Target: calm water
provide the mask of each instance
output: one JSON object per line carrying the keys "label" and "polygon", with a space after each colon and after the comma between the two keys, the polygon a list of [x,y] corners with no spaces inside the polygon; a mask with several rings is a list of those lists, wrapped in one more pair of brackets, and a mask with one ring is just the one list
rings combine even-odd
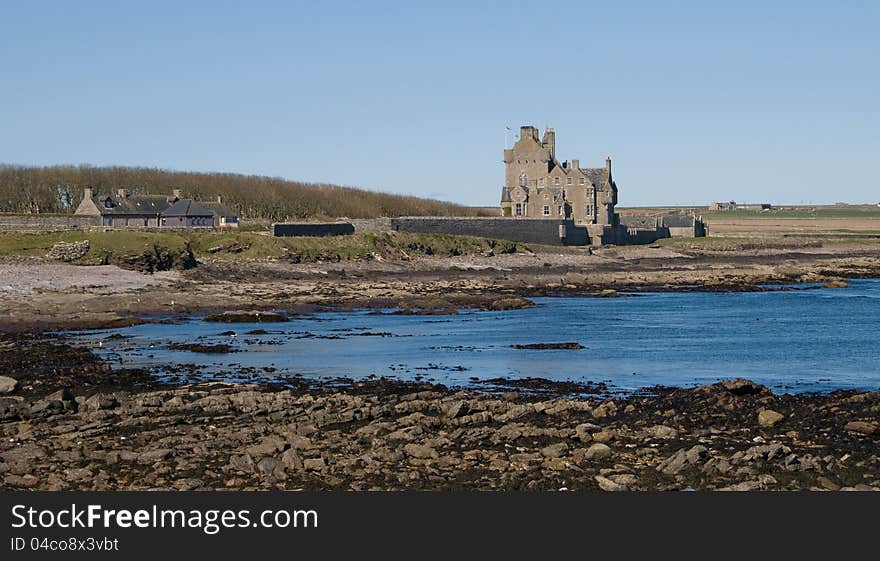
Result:
{"label": "calm water", "polygon": [[[377,315],[366,312],[321,314],[284,323],[223,325],[194,320],[176,324],[148,324],[122,329],[86,332],[80,338],[119,366],[149,366],[160,376],[167,371],[166,365],[193,364],[201,366],[201,379],[246,379],[256,371],[261,377],[293,375],[360,378],[375,375],[466,385],[474,378],[537,377],[560,380],[603,381],[623,392],[653,385],[690,386],[736,376],[748,377],[780,391],[797,392],[851,388],[880,389],[880,356],[877,349],[880,330],[880,280],[855,280],[848,289],[821,289],[755,293],[650,293],[628,298],[541,298],[535,308],[519,311],[462,313],[456,316]],[[228,343],[241,353],[207,354],[167,349],[169,343]],[[571,341],[582,343],[584,350],[526,351],[509,348],[514,344]],[[268,335],[245,335],[252,329],[265,329]],[[236,337],[220,334],[228,329],[236,332]],[[107,339],[116,332],[125,338]]]}

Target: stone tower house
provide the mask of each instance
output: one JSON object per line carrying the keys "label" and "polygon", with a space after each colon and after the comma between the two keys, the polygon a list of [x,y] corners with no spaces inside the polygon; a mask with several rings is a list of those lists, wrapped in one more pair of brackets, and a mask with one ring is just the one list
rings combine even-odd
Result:
{"label": "stone tower house", "polygon": [[504,150],[505,180],[501,196],[501,210],[503,216],[571,220],[578,224],[618,225],[620,221],[614,209],[617,202],[617,187],[612,178],[610,156],[604,168],[581,168],[578,160],[559,162],[556,156],[555,131],[548,127],[540,138],[538,128],[531,126],[521,126],[519,139],[512,148]]}

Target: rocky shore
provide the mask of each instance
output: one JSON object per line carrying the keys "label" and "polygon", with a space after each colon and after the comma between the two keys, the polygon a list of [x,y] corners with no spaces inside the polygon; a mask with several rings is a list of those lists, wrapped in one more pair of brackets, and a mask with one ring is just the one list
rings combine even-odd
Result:
{"label": "rocky shore", "polygon": [[18,363],[19,379],[0,380],[0,486],[5,489],[77,490],[165,489],[426,490],[880,490],[880,392],[835,392],[829,395],[778,395],[748,380],[731,380],[692,389],[655,388],[644,394],[624,398],[579,392],[581,388],[536,381],[523,389],[481,393],[434,385],[400,383],[385,380],[328,387],[306,383],[285,387],[220,384],[162,387],[136,372],[111,373],[87,352],[71,360],[55,357],[64,343],[0,339],[0,366],[9,374],[16,356],[35,355],[33,362]]}
{"label": "rocky shore", "polygon": [[243,260],[204,259],[193,269],[143,274],[113,266],[82,266],[34,258],[0,258],[0,331],[35,332],[46,330],[114,327],[147,321],[156,316],[216,315],[220,321],[229,320],[223,313],[232,310],[273,311],[293,315],[318,309],[393,308],[414,313],[441,313],[463,308],[492,309],[498,304],[536,296],[578,296],[611,297],[642,291],[747,291],[786,290],[805,283],[845,288],[847,278],[880,278],[880,246],[875,239],[843,242],[780,239],[751,241],[719,240],[668,245],[606,247],[591,249],[541,247],[540,251],[481,255],[404,257],[301,263],[283,259]]}

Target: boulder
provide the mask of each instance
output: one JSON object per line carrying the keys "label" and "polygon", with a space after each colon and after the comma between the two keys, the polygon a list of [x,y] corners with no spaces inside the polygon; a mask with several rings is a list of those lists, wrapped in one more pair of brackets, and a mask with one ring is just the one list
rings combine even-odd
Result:
{"label": "boulder", "polygon": [[679,434],[677,430],[671,427],[664,425],[656,425],[647,429],[648,434],[654,438],[665,439],[672,439],[677,438]]}
{"label": "boulder", "polygon": [[303,461],[296,448],[291,448],[284,452],[281,457],[281,461],[288,470],[298,470],[303,469]]}
{"label": "boulder", "polygon": [[443,408],[443,415],[447,418],[456,418],[464,416],[469,413],[469,407],[466,401],[462,400],[456,400]]}
{"label": "boulder", "polygon": [[285,471],[283,462],[273,457],[264,457],[259,460],[256,465],[256,472],[264,476],[271,476],[279,478],[285,478]]}
{"label": "boulder", "polygon": [[95,394],[84,401],[83,405],[83,409],[87,411],[93,411],[113,409],[119,405],[118,401],[114,396],[106,394]]}
{"label": "boulder", "polygon": [[708,457],[708,449],[704,446],[698,444],[687,450],[680,449],[657,466],[657,470],[668,475],[674,475],[679,473],[682,469],[703,463]]}
{"label": "boulder", "polygon": [[558,458],[564,455],[568,450],[568,445],[563,442],[552,444],[541,449],[541,453],[544,457],[549,458]]}
{"label": "boulder", "polygon": [[619,491],[626,491],[629,489],[624,485],[622,485],[610,479],[600,475],[594,476],[600,488],[604,491],[614,492]]}
{"label": "boulder", "polygon": [[404,452],[410,457],[418,459],[434,459],[439,458],[438,452],[429,446],[412,443],[404,445]]}
{"label": "boulder", "polygon": [[137,459],[139,464],[153,464],[160,461],[168,459],[173,455],[173,451],[169,449],[157,449],[138,454]]}
{"label": "boulder", "polygon": [[599,443],[606,443],[611,441],[616,438],[616,432],[612,430],[602,430],[592,434],[592,440]]}
{"label": "boulder", "polygon": [[784,415],[772,410],[768,409],[762,409],[758,414],[758,424],[762,427],[766,427],[768,428],[773,426],[784,419]]}
{"label": "boulder", "polygon": [[316,471],[320,472],[324,470],[326,466],[323,458],[308,458],[303,461],[303,466],[305,470],[310,471]]}
{"label": "boulder", "polygon": [[865,435],[871,435],[877,432],[878,428],[878,424],[874,422],[860,421],[850,421],[844,427],[844,431],[857,433]]}
{"label": "boulder", "polygon": [[588,448],[583,456],[585,460],[599,460],[609,458],[612,454],[611,448],[605,444],[601,443],[595,443]]}
{"label": "boulder", "polygon": [[5,376],[0,376],[0,395],[5,395],[13,393],[18,389],[19,385],[17,380],[13,378]]}
{"label": "boulder", "polygon": [[591,423],[584,423],[578,424],[575,428],[575,436],[583,442],[588,442],[592,440],[592,435],[590,431],[600,428],[598,426]]}

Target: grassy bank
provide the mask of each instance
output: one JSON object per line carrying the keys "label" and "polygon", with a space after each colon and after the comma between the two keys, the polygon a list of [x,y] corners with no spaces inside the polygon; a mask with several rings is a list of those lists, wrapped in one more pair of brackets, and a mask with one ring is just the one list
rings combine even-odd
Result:
{"label": "grassy bank", "polygon": [[108,262],[108,255],[137,255],[160,248],[175,254],[190,248],[197,259],[237,260],[256,259],[286,259],[305,262],[324,260],[336,261],[430,255],[444,256],[469,255],[492,251],[496,253],[511,253],[524,248],[521,244],[476,237],[394,232],[378,233],[360,233],[349,236],[278,238],[255,232],[148,232],[115,231],[111,232],[65,232],[41,234],[0,234],[0,256],[43,256],[58,242],[78,242],[89,239],[89,252],[74,263],[88,265]]}

